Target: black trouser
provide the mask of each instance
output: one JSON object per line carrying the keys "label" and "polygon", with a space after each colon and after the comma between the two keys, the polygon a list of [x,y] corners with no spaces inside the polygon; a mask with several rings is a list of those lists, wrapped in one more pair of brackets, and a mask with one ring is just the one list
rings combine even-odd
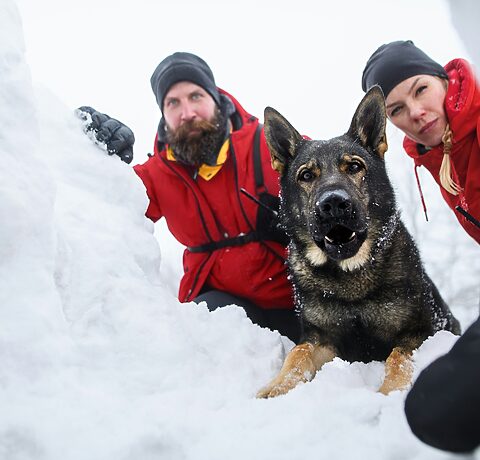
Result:
{"label": "black trouser", "polygon": [[251,302],[243,298],[237,297],[225,292],[216,290],[209,290],[197,296],[194,300],[197,303],[205,301],[210,312],[220,307],[233,304],[242,307],[251,321],[259,326],[268,328],[272,330],[276,330],[281,334],[287,337],[294,342],[298,343],[301,331],[300,320],[294,310],[276,309],[262,309]]}

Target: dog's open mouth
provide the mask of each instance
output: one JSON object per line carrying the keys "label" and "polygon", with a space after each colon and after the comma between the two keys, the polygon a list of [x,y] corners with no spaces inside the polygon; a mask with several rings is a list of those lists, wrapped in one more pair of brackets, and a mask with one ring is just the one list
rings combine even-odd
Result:
{"label": "dog's open mouth", "polygon": [[339,245],[345,244],[355,239],[356,237],[356,232],[344,226],[340,225],[336,225],[324,236],[325,244],[338,246]]}
{"label": "dog's open mouth", "polygon": [[325,233],[321,237],[317,234],[315,241],[318,246],[325,251],[328,256],[329,257],[335,260],[341,260],[349,258],[355,255],[365,240],[366,238],[366,230],[362,231],[354,230],[344,225],[337,224],[332,227]]}

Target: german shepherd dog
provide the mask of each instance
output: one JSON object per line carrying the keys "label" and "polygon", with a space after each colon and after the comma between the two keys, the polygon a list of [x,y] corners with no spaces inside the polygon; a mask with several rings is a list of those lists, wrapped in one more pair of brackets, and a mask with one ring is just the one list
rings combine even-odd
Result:
{"label": "german shepherd dog", "polygon": [[365,96],[357,108],[347,133],[329,140],[305,140],[277,110],[265,108],[265,132],[272,159],[272,166],[280,173],[281,199],[280,219],[290,239],[288,263],[294,287],[296,305],[301,313],[303,333],[300,343],[288,354],[279,375],[256,395],[265,398],[285,394],[299,383],[311,380],[323,365],[337,356],[348,361],[385,361],[385,377],[379,391],[385,393],[406,388],[411,380],[413,368],[411,361],[412,352],[428,337],[442,329],[458,334],[461,328],[425,271],[416,246],[401,220],[396,206],[394,192],[387,176],[384,155],[387,149],[386,134],[386,113],[383,93],[379,87],[374,87]]}

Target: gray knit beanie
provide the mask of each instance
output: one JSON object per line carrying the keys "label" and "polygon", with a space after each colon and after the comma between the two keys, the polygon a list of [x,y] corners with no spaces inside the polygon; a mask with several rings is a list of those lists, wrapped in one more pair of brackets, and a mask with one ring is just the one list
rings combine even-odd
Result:
{"label": "gray knit beanie", "polygon": [[176,52],[163,60],[157,67],[151,77],[151,86],[156,98],[158,104],[163,114],[163,104],[166,94],[173,85],[181,81],[188,81],[197,84],[207,91],[212,97],[217,105],[220,106],[220,95],[217,88],[212,71],[205,61],[193,54],[185,52]]}
{"label": "gray knit beanie", "polygon": [[407,41],[397,41],[382,45],[375,51],[369,59],[363,72],[362,79],[362,88],[365,92],[378,83],[386,97],[396,85],[413,76],[422,74],[436,76],[443,78],[448,79],[448,75],[442,66],[433,60],[421,50],[415,46],[413,42],[409,40]]}

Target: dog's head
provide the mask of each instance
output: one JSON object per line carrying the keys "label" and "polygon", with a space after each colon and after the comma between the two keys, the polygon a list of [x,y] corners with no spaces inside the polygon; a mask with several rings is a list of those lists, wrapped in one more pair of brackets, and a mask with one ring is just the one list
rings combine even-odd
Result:
{"label": "dog's head", "polygon": [[394,194],[386,173],[384,155],[387,149],[386,134],[386,115],[384,97],[379,87],[374,87],[365,96],[358,107],[346,134],[326,141],[304,139],[286,119],[272,108],[265,108],[265,135],[271,153],[272,165],[281,175],[282,202],[281,213],[282,221],[294,244],[303,244],[306,249],[308,259],[315,265],[322,265],[329,260],[337,262],[343,270],[353,270],[363,265],[369,257],[375,240],[381,237],[381,222],[385,222],[395,211]]}

